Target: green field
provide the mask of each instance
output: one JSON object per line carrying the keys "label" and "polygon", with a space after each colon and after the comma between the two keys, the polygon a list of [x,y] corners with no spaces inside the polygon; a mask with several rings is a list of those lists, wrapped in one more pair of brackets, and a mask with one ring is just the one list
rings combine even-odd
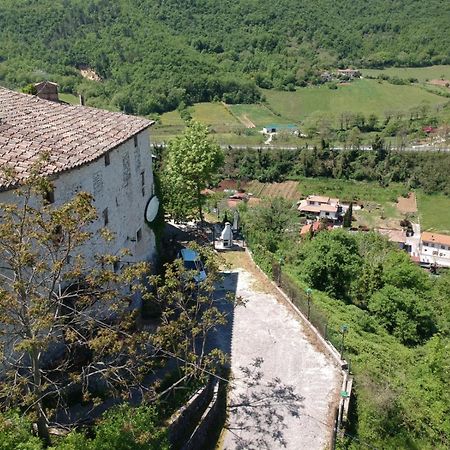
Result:
{"label": "green field", "polygon": [[432,231],[446,234],[450,234],[450,199],[448,196],[435,194],[436,195],[427,195],[419,192],[417,196],[418,208],[419,210],[421,227],[423,231]]}
{"label": "green field", "polygon": [[341,201],[348,202],[356,200],[381,203],[395,203],[398,197],[406,193],[405,187],[399,183],[392,183],[387,187],[382,187],[373,182],[363,182],[348,180],[325,178],[299,178],[299,189],[302,196],[314,194],[319,195],[326,195],[339,198]]}
{"label": "green field", "polygon": [[58,96],[61,101],[66,102],[70,104],[79,105],[80,103],[79,97],[75,95],[67,93],[58,93]]}
{"label": "green field", "polygon": [[246,118],[250,120],[257,128],[261,128],[265,126],[265,125],[277,123],[280,124],[286,124],[290,122],[287,119],[277,116],[264,105],[260,104],[240,104],[236,105],[230,105],[228,106],[232,112],[236,117],[242,118],[244,123]]}
{"label": "green field", "polygon": [[181,117],[177,109],[174,111],[168,112],[161,115],[160,120],[160,124],[163,126],[180,126],[184,127],[185,123]]}
{"label": "green field", "polygon": [[401,68],[394,67],[385,69],[362,69],[361,72],[364,76],[376,76],[383,74],[393,77],[394,76],[405,79],[412,77],[417,78],[419,82],[424,82],[428,80],[439,79],[450,79],[450,65],[435,65],[437,66],[425,67]]}
{"label": "green field", "polygon": [[367,115],[373,113],[381,115],[389,111],[403,111],[424,103],[431,105],[445,104],[447,99],[425,91],[417,85],[393,85],[387,82],[375,80],[357,80],[345,85],[339,85],[337,89],[331,89],[327,86],[299,88],[296,92],[265,90],[264,94],[268,102],[274,110],[286,119],[297,122],[317,111],[336,115],[345,112],[359,112]]}
{"label": "green field", "polygon": [[240,127],[242,126],[238,120],[230,113],[225,105],[221,103],[198,103],[188,109],[193,119],[210,126],[218,127]]}

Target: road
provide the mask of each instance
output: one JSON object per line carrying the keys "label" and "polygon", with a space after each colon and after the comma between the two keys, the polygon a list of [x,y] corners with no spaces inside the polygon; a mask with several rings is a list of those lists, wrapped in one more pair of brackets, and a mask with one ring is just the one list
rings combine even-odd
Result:
{"label": "road", "polygon": [[229,422],[222,440],[222,449],[235,450],[269,449],[306,450],[323,449],[329,441],[331,434],[332,413],[341,384],[341,373],[332,360],[323,354],[308,335],[304,326],[280,299],[271,284],[249,264],[245,264],[246,269],[234,269],[225,276],[224,284],[226,289],[234,290],[246,303],[235,308],[232,322],[231,343],[231,363],[233,378],[229,393]]}

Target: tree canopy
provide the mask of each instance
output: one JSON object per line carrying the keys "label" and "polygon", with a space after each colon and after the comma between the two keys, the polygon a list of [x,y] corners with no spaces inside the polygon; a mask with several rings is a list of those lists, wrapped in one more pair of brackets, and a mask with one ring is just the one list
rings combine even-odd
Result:
{"label": "tree canopy", "polygon": [[202,207],[205,199],[201,191],[207,187],[214,179],[223,163],[224,157],[221,147],[209,137],[207,127],[192,120],[183,135],[179,136],[169,143],[162,172],[163,192],[165,200],[165,210],[177,220],[185,220],[196,215],[202,222],[203,218]]}
{"label": "tree canopy", "polygon": [[[144,0],[129,0],[111,3],[105,0],[49,1],[22,1],[0,0],[0,80],[8,86],[20,86],[49,77],[58,82],[62,91],[84,94],[89,105],[110,107],[141,114],[156,113],[173,109],[182,102],[221,100],[231,103],[254,102],[260,98],[258,87],[288,89],[308,81],[320,80],[320,69],[347,66],[382,67],[387,65],[416,66],[450,63],[448,33],[442,32],[448,25],[449,5],[439,0],[391,2],[387,0],[371,1],[369,5],[363,0],[338,0],[258,2],[204,0],[199,2]],[[81,77],[79,69],[91,68],[103,81],[90,81]]]}

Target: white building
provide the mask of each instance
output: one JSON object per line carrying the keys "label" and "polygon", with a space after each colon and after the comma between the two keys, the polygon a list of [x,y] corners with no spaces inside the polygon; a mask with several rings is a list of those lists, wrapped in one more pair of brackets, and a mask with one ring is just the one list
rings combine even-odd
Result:
{"label": "white building", "polygon": [[[66,203],[78,191],[93,193],[99,217],[90,230],[98,234],[81,251],[90,262],[95,254],[117,254],[126,247],[132,254],[127,261],[153,260],[155,252],[155,235],[144,219],[145,208],[154,195],[152,164],[148,129],[153,122],[142,118],[80,106],[73,106],[50,101],[0,88],[0,167],[10,166],[15,169],[19,184],[12,185],[0,175],[0,202],[6,203],[19,201],[13,192],[28,175],[32,165],[44,150],[50,153],[50,162],[46,174],[55,186],[50,200],[56,204]],[[116,239],[107,243],[99,237],[98,230],[105,226],[116,234]]]}
{"label": "white building", "polygon": [[438,234],[427,232],[422,232],[419,247],[419,253],[420,263],[434,265],[442,267],[450,267],[450,236],[446,235]]}
{"label": "white building", "polygon": [[316,217],[320,219],[325,218],[334,221],[338,220],[341,209],[341,207],[339,203],[339,199],[322,196],[310,195],[306,199],[301,201],[298,207],[298,211],[302,213]]}

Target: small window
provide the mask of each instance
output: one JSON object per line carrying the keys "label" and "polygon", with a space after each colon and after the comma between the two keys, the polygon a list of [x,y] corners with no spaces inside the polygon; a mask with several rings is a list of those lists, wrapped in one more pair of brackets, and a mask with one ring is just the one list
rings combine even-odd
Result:
{"label": "small window", "polygon": [[441,245],[441,249],[445,249],[446,248],[445,245]]}
{"label": "small window", "polygon": [[145,196],[145,171],[142,171],[141,174],[141,188],[142,196]]}
{"label": "small window", "polygon": [[44,198],[45,202],[49,204],[51,204],[55,202],[54,190],[51,186],[45,193]]}
{"label": "small window", "polygon": [[110,164],[110,154],[108,153],[106,153],[104,157],[105,166],[109,166]]}
{"label": "small window", "polygon": [[102,213],[104,224],[105,228],[108,225],[109,221],[108,208],[105,208]]}
{"label": "small window", "polygon": [[137,147],[138,145],[138,137],[136,134],[134,137],[134,146]]}
{"label": "small window", "polygon": [[142,229],[140,229],[142,228],[138,229],[137,233],[136,235],[138,243],[140,240],[141,242],[142,236]]}
{"label": "small window", "polygon": [[325,212],[325,215],[328,216],[329,216],[329,212]]}

